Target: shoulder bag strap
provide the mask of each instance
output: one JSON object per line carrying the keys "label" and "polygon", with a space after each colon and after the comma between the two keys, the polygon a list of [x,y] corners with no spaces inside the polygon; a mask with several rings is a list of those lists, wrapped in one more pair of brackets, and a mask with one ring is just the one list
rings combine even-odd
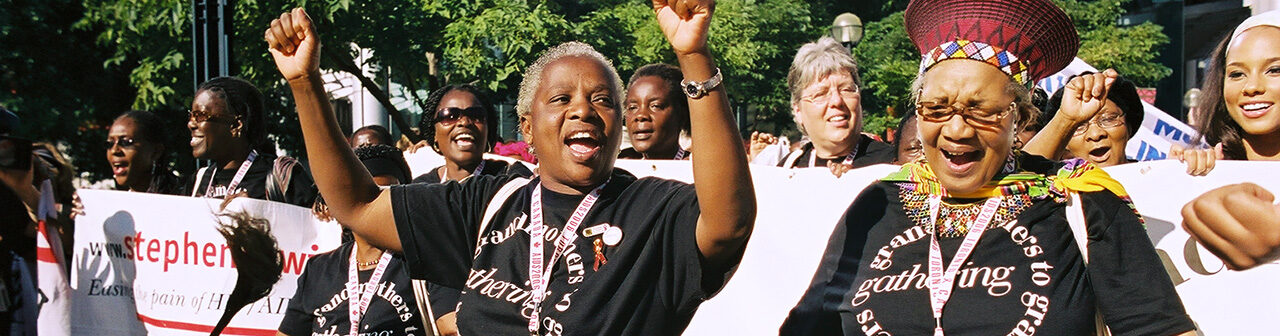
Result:
{"label": "shoulder bag strap", "polygon": [[[1087,224],[1084,213],[1082,201],[1078,192],[1070,192],[1070,198],[1066,210],[1066,217],[1074,239],[1080,251],[1087,270],[1089,260]],[[1108,336],[1112,335],[1103,318],[1098,310],[1095,315],[1095,335],[1104,336]]]}
{"label": "shoulder bag strap", "polygon": [[411,279],[412,286],[418,311],[424,327],[426,335],[440,336],[439,329],[436,323],[436,318],[429,301],[428,292],[428,282],[424,279]]}
{"label": "shoulder bag strap", "polygon": [[288,191],[293,167],[297,164],[297,160],[287,156],[279,156],[274,160],[272,169],[267,179],[267,199],[279,202],[286,202],[285,197]]}
{"label": "shoulder bag strap", "polygon": [[[515,178],[507,183],[495,194],[486,207],[482,220],[479,224],[479,229],[477,239],[477,246],[479,246],[479,240],[491,220],[501,208],[508,198],[521,188],[529,183],[529,179],[525,178]],[[439,336],[439,329],[436,323],[436,317],[429,302],[428,283],[425,279],[411,279],[416,302],[423,325],[427,330],[427,334]]]}
{"label": "shoulder bag strap", "polygon": [[804,152],[803,146],[801,149],[794,151],[787,155],[781,168],[794,168],[795,163]]}
{"label": "shoulder bag strap", "polygon": [[196,179],[192,187],[191,197],[196,197],[196,194],[199,190],[202,183],[204,179],[204,175],[208,168],[209,167],[202,167],[198,169]]}
{"label": "shoulder bag strap", "polygon": [[1087,226],[1084,215],[1082,202],[1078,192],[1071,192],[1066,211],[1066,216],[1074,239],[1080,251],[1086,267],[1089,261]]}
{"label": "shoulder bag strap", "polygon": [[521,188],[528,184],[530,180],[526,178],[514,178],[503,186],[491,199],[486,207],[485,211],[479,226],[477,237],[477,246],[479,246],[479,241],[483,235],[483,233],[493,218],[510,197]]}

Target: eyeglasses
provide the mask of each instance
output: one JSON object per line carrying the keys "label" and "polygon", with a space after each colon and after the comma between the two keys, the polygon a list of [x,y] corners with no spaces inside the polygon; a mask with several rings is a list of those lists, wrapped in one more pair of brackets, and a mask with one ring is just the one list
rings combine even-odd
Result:
{"label": "eyeglasses", "polygon": [[235,120],[232,118],[212,115],[205,111],[188,110],[189,120],[198,123],[207,122],[205,121],[214,122],[220,122],[229,123]]}
{"label": "eyeglasses", "polygon": [[462,108],[451,107],[440,109],[436,115],[437,123],[440,123],[446,126],[450,126],[457,123],[464,116],[468,118],[473,122],[478,123],[484,123],[486,111],[483,107],[473,106],[474,107]]}
{"label": "eyeglasses", "polygon": [[[830,97],[832,89],[828,88],[824,90],[806,95],[802,96],[802,100],[812,103],[823,103],[827,97]],[[857,85],[850,85],[847,87],[839,87],[836,91],[841,98],[848,99],[857,98],[861,92]]]}
{"label": "eyeglasses", "polygon": [[130,149],[134,147],[137,142],[131,138],[121,137],[113,140],[109,139],[105,141],[105,146],[108,150],[114,147],[114,146],[118,146],[124,149]]}
{"label": "eyeglasses", "polygon": [[1123,113],[1112,113],[1100,115],[1096,120],[1087,121],[1074,128],[1074,135],[1081,135],[1087,132],[1088,129],[1091,124],[1095,124],[1104,129],[1114,128],[1125,124],[1124,115]]}
{"label": "eyeglasses", "polygon": [[951,119],[951,117],[958,114],[962,116],[967,123],[976,126],[996,126],[1013,111],[1017,108],[1016,102],[1012,102],[1005,108],[999,111],[992,111],[973,106],[965,107],[960,107],[932,101],[916,102],[916,112],[921,120],[931,122],[945,122]]}

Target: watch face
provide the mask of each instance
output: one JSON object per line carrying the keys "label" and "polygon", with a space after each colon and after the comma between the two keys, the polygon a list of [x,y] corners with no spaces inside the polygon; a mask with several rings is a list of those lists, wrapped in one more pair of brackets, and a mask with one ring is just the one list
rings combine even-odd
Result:
{"label": "watch face", "polygon": [[689,96],[694,97],[698,97],[701,93],[699,88],[695,84],[691,83],[685,83],[683,89],[684,87],[685,93]]}

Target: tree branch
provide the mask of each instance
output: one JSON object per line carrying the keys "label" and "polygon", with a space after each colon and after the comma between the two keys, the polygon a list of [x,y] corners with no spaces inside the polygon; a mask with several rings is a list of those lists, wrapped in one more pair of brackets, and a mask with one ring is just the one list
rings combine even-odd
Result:
{"label": "tree branch", "polygon": [[393,122],[411,142],[415,143],[421,140],[416,132],[413,132],[412,129],[404,115],[391,103],[388,93],[378,86],[373,80],[362,75],[361,70],[350,57],[334,48],[322,48],[322,56],[327,59],[340,70],[351,74],[357,78],[361,83],[387,111]]}

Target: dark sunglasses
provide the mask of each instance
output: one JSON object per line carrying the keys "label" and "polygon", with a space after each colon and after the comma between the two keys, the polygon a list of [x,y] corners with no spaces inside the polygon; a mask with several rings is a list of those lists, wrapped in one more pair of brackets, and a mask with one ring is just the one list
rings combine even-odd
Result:
{"label": "dark sunglasses", "polygon": [[440,109],[436,115],[437,122],[446,125],[446,126],[455,124],[464,116],[468,118],[473,122],[480,123],[484,123],[486,118],[485,115],[487,111],[482,107],[474,106],[476,107],[461,108],[451,107]]}
{"label": "dark sunglasses", "polygon": [[133,148],[137,143],[134,139],[121,137],[114,140],[110,139],[105,141],[105,146],[108,150],[114,147],[114,146],[118,146],[122,148],[129,149]]}

